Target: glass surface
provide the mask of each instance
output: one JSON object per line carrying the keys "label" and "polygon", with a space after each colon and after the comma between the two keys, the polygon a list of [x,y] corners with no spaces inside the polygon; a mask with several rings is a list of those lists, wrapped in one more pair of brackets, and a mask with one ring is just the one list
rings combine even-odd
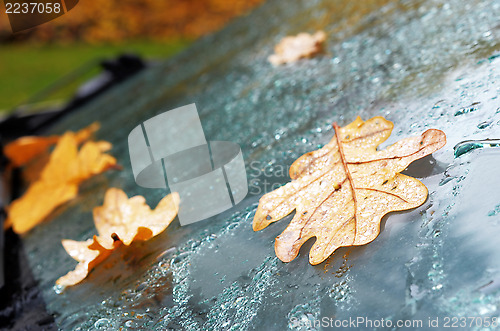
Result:
{"label": "glass surface", "polygon": [[[56,210],[52,218],[23,237],[35,278],[39,280],[46,303],[61,329],[162,329],[269,330],[300,329],[323,329],[315,324],[327,317],[342,321],[360,317],[368,320],[422,320],[424,330],[430,328],[428,322],[437,318],[442,328],[446,317],[482,317],[469,329],[480,329],[479,322],[499,316],[500,252],[500,203],[498,167],[500,148],[472,148],[455,158],[453,147],[464,140],[500,139],[500,32],[499,28],[500,4],[497,0],[469,1],[380,1],[272,0],[215,34],[198,41],[186,51],[160,65],[149,69],[100,97],[57,125],[55,133],[79,129],[97,120],[103,125],[97,136],[113,143],[112,152],[124,169],[104,173],[82,184],[78,198]],[[449,143],[430,157],[414,162],[405,173],[421,179],[431,194],[424,205],[414,210],[390,214],[383,218],[380,236],[367,246],[338,249],[325,263],[310,266],[307,256],[312,240],[305,244],[296,260],[286,264],[275,258],[274,239],[289,223],[291,215],[259,232],[252,231],[252,220],[261,194],[289,180],[286,170],[298,156],[325,144],[333,137],[332,121],[344,126],[360,115],[364,120],[380,114],[395,123],[393,134],[384,146],[432,127],[445,131]],[[81,283],[58,294],[54,281],[77,265],[64,251],[60,239],[86,240],[95,233],[91,209],[102,203],[105,189],[112,186],[124,189],[129,196],[143,194],[152,207],[164,196],[166,190],[140,188],[134,181],[126,141],[131,129],[159,113],[196,102],[207,141],[233,141],[241,146],[249,180],[249,194],[240,204],[208,220],[181,227],[177,220],[155,239],[119,249]],[[320,29],[329,34],[325,55],[276,68],[266,61],[281,37]]]}

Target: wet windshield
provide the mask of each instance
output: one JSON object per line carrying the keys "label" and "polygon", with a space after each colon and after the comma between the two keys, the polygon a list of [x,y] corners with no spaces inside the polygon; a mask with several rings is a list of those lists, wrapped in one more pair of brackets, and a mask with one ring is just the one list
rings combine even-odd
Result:
{"label": "wet windshield", "polygon": [[[114,143],[112,152],[124,169],[97,176],[81,187],[79,197],[58,210],[54,219],[34,229],[23,238],[33,272],[40,285],[48,310],[55,314],[58,326],[64,329],[150,328],[165,329],[318,329],[335,324],[319,325],[319,321],[362,319],[359,328],[383,328],[381,320],[406,320],[430,329],[430,322],[437,319],[441,328],[449,317],[481,317],[478,323],[498,316],[500,206],[498,166],[500,155],[495,143],[481,142],[454,152],[453,146],[465,141],[500,138],[500,58],[499,31],[500,4],[496,1],[388,1],[271,1],[217,33],[197,42],[185,52],[158,66],[149,68],[58,124],[54,132],[79,129],[98,119],[102,126],[97,137]],[[444,148],[410,166],[404,173],[420,179],[430,191],[426,203],[417,209],[384,216],[379,237],[367,246],[338,249],[326,262],[312,267],[307,256],[313,240],[306,243],[295,260],[284,264],[275,255],[273,242],[291,220],[291,215],[259,232],[252,231],[252,221],[260,196],[289,180],[287,169],[298,156],[326,144],[333,136],[332,121],[344,126],[360,115],[364,120],[380,115],[396,123],[391,137],[382,147],[432,127],[446,132],[448,143]],[[207,141],[233,141],[241,146],[249,182],[249,195],[235,207],[207,220],[182,227],[176,220],[164,233],[147,242],[133,244],[135,249],[119,248],[83,282],[60,293],[54,286],[55,280],[76,266],[60,244],[61,239],[85,240],[95,234],[91,208],[101,204],[106,187],[120,187],[130,195],[143,194],[152,207],[166,194],[164,189],[143,189],[134,182],[126,137],[134,127],[158,113],[196,102]],[[290,65],[273,67],[266,59],[283,36],[323,30],[327,33],[326,54]]]}

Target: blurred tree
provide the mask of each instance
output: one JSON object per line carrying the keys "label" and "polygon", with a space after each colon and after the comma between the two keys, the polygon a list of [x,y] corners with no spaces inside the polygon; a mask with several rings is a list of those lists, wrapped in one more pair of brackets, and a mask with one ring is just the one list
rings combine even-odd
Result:
{"label": "blurred tree", "polygon": [[65,15],[50,22],[41,25],[33,29],[15,34],[12,33],[4,8],[0,13],[0,41],[4,42],[13,41],[32,40],[42,42],[63,42],[82,41],[91,43],[114,42],[133,39],[142,39],[161,40],[177,38],[193,39],[218,29],[227,23],[231,18],[243,14],[264,0],[116,0],[98,1],[80,0],[79,4]]}

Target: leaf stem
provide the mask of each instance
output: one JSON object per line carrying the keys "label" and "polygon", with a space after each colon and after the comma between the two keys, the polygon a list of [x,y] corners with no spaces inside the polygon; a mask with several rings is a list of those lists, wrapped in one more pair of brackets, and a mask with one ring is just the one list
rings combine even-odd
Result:
{"label": "leaf stem", "polygon": [[354,206],[354,221],[355,223],[354,228],[353,245],[356,240],[357,230],[357,202],[356,197],[355,190],[352,177],[349,171],[347,163],[344,152],[342,147],[340,133],[340,129],[336,122],[334,122],[333,127],[335,131],[335,135],[342,163],[345,170],[346,175],[350,184]]}

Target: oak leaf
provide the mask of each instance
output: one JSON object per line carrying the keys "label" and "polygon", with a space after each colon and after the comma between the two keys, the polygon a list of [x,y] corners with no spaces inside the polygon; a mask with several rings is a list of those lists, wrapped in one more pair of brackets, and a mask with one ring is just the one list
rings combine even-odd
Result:
{"label": "oak leaf", "polygon": [[263,196],[260,200],[253,222],[254,231],[260,230],[290,214],[295,210],[296,212],[288,227],[275,240],[275,252],[279,259],[285,262],[293,260],[298,254],[300,248],[309,238],[317,237],[310,251],[309,260],[312,265],[321,263],[339,247],[366,244],[374,240],[380,231],[380,220],[388,212],[405,210],[417,207],[424,203],[428,194],[427,188],[418,180],[400,173],[413,161],[432,153],[446,144],[446,137],[442,131],[434,129],[427,130],[420,136],[403,139],[379,152],[376,148],[390,136],[394,124],[381,117],[375,117],[365,122],[358,117],[355,121],[341,129],[334,123],[335,135],[329,143],[322,148],[305,154],[296,160],[290,168],[291,182]]}
{"label": "oak leaf", "polygon": [[110,255],[112,251],[122,243],[128,246],[134,241],[141,240],[148,240],[164,231],[176,216],[179,204],[179,195],[175,193],[165,196],[158,204],[154,210],[149,207],[142,196],[135,196],[129,199],[122,190],[115,188],[109,188],[105,195],[103,206],[95,207],[93,211],[94,222],[98,232],[97,236],[82,242],[71,240],[62,240],[63,246],[70,256],[79,262],[75,269],[57,280],[56,284],[62,286],[72,286],[82,281],[95,266],[103,261]]}
{"label": "oak leaf", "polygon": [[110,155],[103,153],[111,148],[111,144],[104,141],[97,142],[87,141],[78,151],[78,135],[68,131],[59,140],[47,164],[43,169],[39,179],[30,185],[25,193],[8,207],[8,218],[5,226],[12,226],[14,231],[20,234],[28,231],[43,220],[58,206],[74,198],[78,192],[78,186],[82,181],[111,168],[116,168],[116,159]]}
{"label": "oak leaf", "polygon": [[[56,282],[56,284],[64,287],[74,285],[85,279],[93,268],[102,262],[112,253],[113,249],[108,249],[102,246],[96,236],[83,242],[66,239],[62,240],[62,244],[67,253],[74,259],[79,262],[75,268],[75,269],[69,272],[65,275],[59,278]],[[119,247],[119,242],[116,242],[115,246]]]}
{"label": "oak leaf", "polygon": [[268,58],[269,62],[274,65],[278,65],[295,62],[303,58],[309,58],[322,52],[323,52],[323,45],[326,39],[326,34],[322,31],[318,31],[312,35],[307,33],[300,33],[296,36],[288,36],[282,39],[275,47],[275,54],[270,55]]}
{"label": "oak leaf", "polygon": [[[5,145],[3,152],[14,165],[18,167],[23,166],[47,151],[49,147],[57,143],[61,138],[61,136],[53,135],[48,137],[30,136],[21,137]],[[76,133],[76,141],[80,144],[89,139],[99,128],[99,124],[96,122],[81,130]]]}

